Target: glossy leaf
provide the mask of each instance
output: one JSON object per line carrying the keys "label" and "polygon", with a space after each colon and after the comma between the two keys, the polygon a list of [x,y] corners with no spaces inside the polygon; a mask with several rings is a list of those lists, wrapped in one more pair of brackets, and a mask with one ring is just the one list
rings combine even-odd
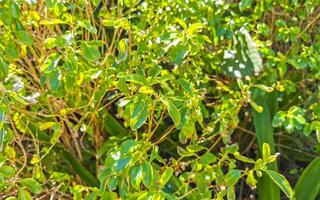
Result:
{"label": "glossy leaf", "polygon": [[129,163],[130,163],[131,159],[131,157],[125,157],[123,158],[122,158],[116,161],[115,166],[115,170],[118,172],[126,168]]}
{"label": "glossy leaf", "polygon": [[171,100],[167,99],[162,99],[162,101],[168,111],[169,114],[171,118],[177,127],[180,123],[181,119],[180,113],[176,106],[173,104]]}
{"label": "glossy leaf", "polygon": [[201,164],[202,162],[204,165],[208,165],[216,162],[217,158],[215,155],[209,152],[206,153],[200,157]]}
{"label": "glossy leaf", "polygon": [[160,186],[161,187],[165,186],[165,185],[169,180],[173,174],[174,171],[172,167],[168,167],[161,175],[159,182]]}
{"label": "glossy leaf", "polygon": [[150,185],[153,181],[153,168],[150,162],[146,161],[145,160],[142,164],[142,181],[145,186],[149,187]]}
{"label": "glossy leaf", "polygon": [[130,169],[130,182],[132,186],[138,189],[140,188],[140,184],[142,180],[143,170],[142,172],[143,168],[142,170],[142,165],[137,165],[139,166],[135,166]]}
{"label": "glossy leaf", "polygon": [[283,176],[275,171],[269,170],[265,170],[266,174],[276,183],[285,194],[288,198],[292,198],[293,196],[293,192],[291,187],[289,183],[284,176]]}
{"label": "glossy leaf", "polygon": [[224,180],[227,186],[233,186],[237,183],[241,176],[241,170],[232,170],[230,171],[225,175]]}

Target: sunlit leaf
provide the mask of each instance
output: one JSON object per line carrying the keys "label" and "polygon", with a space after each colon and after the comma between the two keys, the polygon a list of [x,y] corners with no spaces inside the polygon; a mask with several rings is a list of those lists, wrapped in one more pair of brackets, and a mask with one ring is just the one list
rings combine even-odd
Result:
{"label": "sunlit leaf", "polygon": [[288,198],[292,198],[293,194],[292,188],[291,187],[289,183],[284,176],[283,176],[275,171],[271,170],[266,170],[267,175],[276,183],[285,194]]}
{"label": "sunlit leaf", "polygon": [[162,99],[162,101],[168,111],[171,118],[177,127],[180,123],[181,119],[180,113],[176,106],[173,104],[171,100],[167,99]]}
{"label": "sunlit leaf", "polygon": [[41,184],[36,181],[35,179],[31,178],[25,178],[20,180],[19,179],[19,183],[24,186],[28,188],[28,190],[35,194],[37,194],[41,193],[42,189],[42,188]]}

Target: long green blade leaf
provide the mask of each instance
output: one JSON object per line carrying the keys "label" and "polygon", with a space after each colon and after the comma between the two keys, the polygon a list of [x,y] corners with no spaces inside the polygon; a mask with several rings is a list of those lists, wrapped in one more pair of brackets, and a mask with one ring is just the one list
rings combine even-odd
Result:
{"label": "long green blade leaf", "polygon": [[[259,96],[254,97],[254,101],[261,107],[262,105],[263,111],[259,113],[253,109],[253,120],[259,147],[260,155],[262,151],[263,143],[268,143],[270,147],[270,153],[273,154],[275,153],[275,145],[273,135],[274,135],[271,118],[270,111],[265,96]],[[262,200],[280,200],[280,191],[277,185],[267,176],[263,176],[258,179],[258,183],[259,199]],[[272,170],[277,171],[277,167],[276,163],[272,163],[267,167]]]}
{"label": "long green blade leaf", "polygon": [[318,157],[311,162],[303,172],[296,185],[294,189],[295,193],[296,200],[315,200],[317,195],[319,194],[320,188],[320,157]]}

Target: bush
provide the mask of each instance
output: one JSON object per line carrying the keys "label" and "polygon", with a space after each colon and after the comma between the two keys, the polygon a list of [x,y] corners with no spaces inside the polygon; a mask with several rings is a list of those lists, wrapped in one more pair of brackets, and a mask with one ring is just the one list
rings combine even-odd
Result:
{"label": "bush", "polygon": [[271,0],[252,1],[192,0],[181,1],[129,0],[114,1],[2,0],[0,6],[0,187],[1,199],[151,199],[258,199],[263,200],[286,199],[309,200],[319,198],[320,180],[319,166],[320,143],[320,106],[319,102],[320,56],[320,2],[316,0],[295,1]]}

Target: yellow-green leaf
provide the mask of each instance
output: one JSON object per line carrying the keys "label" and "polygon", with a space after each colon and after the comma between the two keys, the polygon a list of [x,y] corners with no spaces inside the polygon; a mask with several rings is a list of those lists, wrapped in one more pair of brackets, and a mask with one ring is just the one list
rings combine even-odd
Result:
{"label": "yellow-green leaf", "polygon": [[180,123],[181,119],[180,113],[176,106],[173,104],[171,100],[167,99],[162,99],[162,101],[168,111],[169,114],[171,118],[177,127]]}

